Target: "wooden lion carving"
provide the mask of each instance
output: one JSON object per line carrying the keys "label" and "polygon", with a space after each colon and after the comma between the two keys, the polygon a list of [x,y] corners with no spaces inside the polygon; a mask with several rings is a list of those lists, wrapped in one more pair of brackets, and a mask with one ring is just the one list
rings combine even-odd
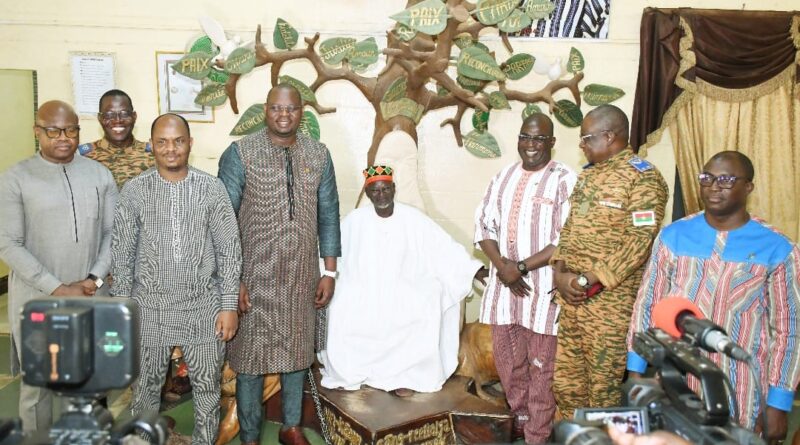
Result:
{"label": "wooden lion carving", "polygon": [[[238,418],[236,396],[236,372],[231,369],[226,361],[223,368],[221,379],[221,397],[220,404],[223,415],[220,421],[219,432],[215,445],[222,445],[231,441],[238,433],[240,428]],[[280,383],[278,374],[269,374],[265,378],[262,396],[262,404],[266,401],[280,390]]]}
{"label": "wooden lion carving", "polygon": [[490,394],[485,390],[485,386],[498,382],[499,378],[494,361],[491,326],[484,323],[474,322],[465,324],[461,332],[458,359],[459,365],[454,374],[473,379],[477,396],[498,406],[506,406],[505,398]]}

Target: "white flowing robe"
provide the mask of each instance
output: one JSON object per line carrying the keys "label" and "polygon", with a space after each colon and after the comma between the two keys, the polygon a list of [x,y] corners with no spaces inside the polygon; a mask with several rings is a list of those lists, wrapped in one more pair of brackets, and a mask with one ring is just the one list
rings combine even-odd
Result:
{"label": "white flowing robe", "polygon": [[342,257],[338,262],[340,274],[334,296],[328,308],[328,347],[318,355],[322,365],[322,386],[329,388],[357,389],[363,384],[388,391],[399,388],[407,388],[422,392],[437,392],[456,368],[459,339],[460,302],[471,290],[473,276],[482,264],[470,256],[465,249],[431,219],[415,208],[395,202],[393,215],[388,218],[379,217],[371,205],[352,211],[342,222]]}

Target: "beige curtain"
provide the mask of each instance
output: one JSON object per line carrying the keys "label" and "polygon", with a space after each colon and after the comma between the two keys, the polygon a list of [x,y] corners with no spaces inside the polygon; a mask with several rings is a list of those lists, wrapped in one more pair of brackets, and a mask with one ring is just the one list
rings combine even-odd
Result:
{"label": "beige curtain", "polygon": [[755,169],[755,188],[749,202],[749,212],[762,218],[797,242],[800,237],[800,86],[796,83],[794,66],[769,82],[746,90],[727,90],[698,82],[697,87],[682,93],[673,108],[674,118],[669,124],[687,215],[702,209],[697,176],[705,163],[713,154],[726,150],[741,151],[753,161]]}

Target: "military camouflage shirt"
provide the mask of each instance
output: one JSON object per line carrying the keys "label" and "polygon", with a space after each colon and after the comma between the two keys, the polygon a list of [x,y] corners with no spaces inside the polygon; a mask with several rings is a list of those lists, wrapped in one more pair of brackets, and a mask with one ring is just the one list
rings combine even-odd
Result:
{"label": "military camouflage shirt", "polygon": [[101,163],[110,170],[119,189],[121,189],[125,182],[137,176],[149,168],[155,166],[154,158],[151,151],[150,144],[135,140],[131,146],[124,148],[118,148],[114,147],[104,138],[94,142],[80,145],[78,150],[80,154]]}
{"label": "military camouflage shirt", "polygon": [[608,290],[618,286],[641,268],[649,255],[651,244],[657,233],[664,215],[668,192],[668,187],[658,170],[651,164],[635,155],[630,146],[608,160],[587,167],[579,174],[578,181],[570,198],[571,210],[567,221],[561,232],[559,244],[551,259],[551,264],[562,259],[570,271],[577,273],[593,272]]}

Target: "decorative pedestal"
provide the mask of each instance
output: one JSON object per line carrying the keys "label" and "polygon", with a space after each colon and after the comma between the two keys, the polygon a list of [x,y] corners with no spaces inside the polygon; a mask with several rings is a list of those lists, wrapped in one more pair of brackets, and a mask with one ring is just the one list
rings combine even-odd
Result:
{"label": "decorative pedestal", "polygon": [[[381,390],[366,388],[356,391],[331,390],[323,388],[317,383],[324,415],[334,445],[354,445],[358,444],[383,445],[418,444],[464,444],[509,443],[513,418],[507,409],[500,408],[479,398],[468,391],[471,381],[464,377],[454,376],[446,382],[442,390],[435,393],[417,393],[410,397],[400,398]],[[321,432],[310,392],[306,385],[302,425]],[[267,401],[267,419],[281,421],[280,399],[279,395]],[[319,383],[319,374],[315,371],[316,379]]]}

